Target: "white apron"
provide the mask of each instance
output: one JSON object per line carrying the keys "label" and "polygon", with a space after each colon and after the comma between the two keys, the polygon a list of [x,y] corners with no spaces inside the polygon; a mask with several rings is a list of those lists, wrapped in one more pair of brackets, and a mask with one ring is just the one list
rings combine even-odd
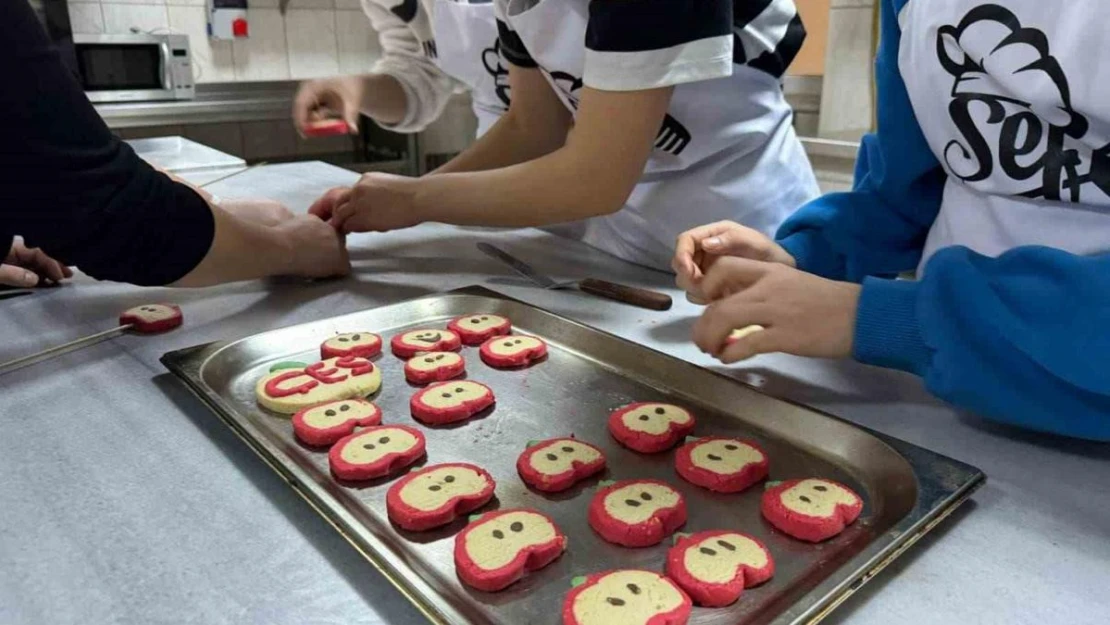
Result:
{"label": "white apron", "polygon": [[[734,65],[731,77],[678,85],[645,173],[622,211],[556,229],[629,261],[668,271],[676,237],[685,230],[714,221],[732,219],[771,235],[788,215],[820,193],[810,165],[792,126],[792,112],[775,77],[746,65]],[[531,0],[513,1],[508,8],[508,21],[572,113],[576,109],[583,76],[589,0],[542,0],[532,6]]]}
{"label": "white apron", "polygon": [[1069,0],[1060,3],[1037,0],[911,0],[899,15],[902,31],[899,64],[915,113],[931,149],[948,174],[940,212],[929,233],[919,271],[938,249],[958,244],[992,257],[1021,245],[1045,245],[1084,256],[1110,251],[1110,66],[1110,39],[1106,35],[1106,0]]}
{"label": "white apron", "polygon": [[436,42],[438,66],[446,73],[469,88],[475,113],[478,119],[478,136],[482,136],[508,109],[509,101],[508,65],[501,55],[492,0],[435,0],[432,15],[432,26]]}

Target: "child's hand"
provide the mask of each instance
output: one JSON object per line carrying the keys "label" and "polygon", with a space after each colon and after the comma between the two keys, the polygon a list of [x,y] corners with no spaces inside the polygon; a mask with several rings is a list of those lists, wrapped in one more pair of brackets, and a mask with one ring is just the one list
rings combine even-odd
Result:
{"label": "child's hand", "polygon": [[[860,285],[829,280],[780,264],[737,258],[722,258],[715,263],[703,280],[703,287],[708,297],[714,300],[694,326],[694,340],[701,350],[729,364],[763,353],[782,352],[804,356],[837,358],[851,356]],[[757,325],[765,328],[730,343],[728,339],[733,329]]]}
{"label": "child's hand", "polygon": [[719,258],[733,256],[768,262],[780,263],[793,267],[795,263],[794,258],[784,249],[764,234],[731,221],[721,221],[692,229],[683,233],[677,238],[675,255],[672,261],[672,267],[676,273],[676,284],[687,292],[688,299],[696,303],[706,303],[713,300],[703,292],[702,280]]}
{"label": "child's hand", "polygon": [[332,225],[341,232],[382,232],[414,226],[424,221],[416,211],[415,197],[420,179],[381,173],[369,173],[364,175],[350,190],[332,190],[310,208],[311,213],[327,218]]}

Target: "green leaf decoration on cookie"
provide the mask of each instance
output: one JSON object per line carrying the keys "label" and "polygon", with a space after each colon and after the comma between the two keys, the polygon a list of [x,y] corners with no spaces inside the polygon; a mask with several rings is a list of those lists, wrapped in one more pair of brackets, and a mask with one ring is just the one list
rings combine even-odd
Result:
{"label": "green leaf decoration on cookie", "polygon": [[764,488],[766,491],[783,483],[779,480],[770,480],[765,483]]}
{"label": "green leaf decoration on cookie", "polygon": [[482,514],[473,514],[468,516],[468,522],[472,523],[476,522],[481,519],[484,515]]}
{"label": "green leaf decoration on cookie", "polygon": [[527,449],[535,446],[543,442],[542,440],[538,440],[535,439],[527,441],[526,445]]}
{"label": "green leaf decoration on cookie", "polygon": [[672,544],[677,544],[679,541],[692,535],[693,534],[682,532],[678,532],[673,535],[672,540]]}
{"label": "green leaf decoration on cookie", "polygon": [[304,362],[294,361],[284,361],[272,365],[269,370],[271,373],[283,370],[305,368],[309,364]]}
{"label": "green leaf decoration on cookie", "polygon": [[601,488],[607,487],[612,485],[616,483],[616,481],[614,480],[602,480],[598,482],[598,486]]}
{"label": "green leaf decoration on cookie", "polygon": [[571,587],[577,587],[587,582],[587,576],[577,576],[571,579]]}
{"label": "green leaf decoration on cookie", "polygon": [[699,438],[701,437],[694,436],[687,436],[684,442],[687,443],[691,443],[701,439]]}

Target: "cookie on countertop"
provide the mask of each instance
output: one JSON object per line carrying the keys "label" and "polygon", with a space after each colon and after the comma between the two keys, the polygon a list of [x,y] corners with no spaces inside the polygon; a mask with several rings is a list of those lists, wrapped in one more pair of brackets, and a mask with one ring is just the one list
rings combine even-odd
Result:
{"label": "cookie on countertop", "polygon": [[628,448],[643,453],[655,453],[669,449],[693,432],[696,422],[692,413],[684,408],[675,405],[655,402],[642,402],[627,405],[612,413],[608,422],[608,428],[613,437]]}
{"label": "cookie on countertop", "polygon": [[329,464],[333,475],[341,479],[356,481],[373,479],[392,475],[411,465],[425,455],[426,445],[425,437],[417,428],[401,425],[383,425],[364,429],[349,435],[338,441],[329,451]]}
{"label": "cookie on countertop", "polygon": [[393,354],[398,357],[408,359],[420,353],[438,351],[459,351],[462,345],[460,337],[454,331],[435,329],[411,330],[395,336],[391,340],[391,349]]}
{"label": "cookie on countertop", "polygon": [[863,503],[859,495],[845,485],[828,479],[810,478],[790,480],[771,486],[764,492],[761,503],[761,511],[764,518],[779,530],[797,539],[812,542],[820,542],[838,535],[858,518],[862,510]]}
{"label": "cookie on countertop", "polygon": [[292,420],[294,434],[299,441],[312,446],[324,446],[331,445],[350,434],[359,426],[366,427],[380,425],[382,416],[381,410],[373,403],[364,399],[355,398],[328,402],[302,409],[293,415]]}
{"label": "cookie on countertop", "polygon": [[535,510],[520,508],[500,510],[480,515],[456,536],[454,554],[457,574],[464,583],[479,590],[490,592],[502,590],[522,578],[527,573],[541,569],[557,559],[566,548],[567,539],[551,518]]}
{"label": "cookie on countertop", "polygon": [[495,398],[493,391],[486,385],[470,380],[460,380],[433,384],[414,394],[409,402],[412,416],[423,423],[433,425],[440,425],[462,421],[470,418],[494,404]]}
{"label": "cookie on countertop", "polygon": [[687,511],[683,496],[669,484],[658,480],[643,479],[622,481],[603,486],[594,496],[588,508],[588,523],[602,538],[611,543],[629,547],[645,547],[657,544],[672,534],[687,521]]}
{"label": "cookie on countertop", "polygon": [[462,375],[466,372],[465,360],[461,355],[455,352],[428,352],[408,359],[404,368],[405,379],[411,383],[420,385],[453,379]]}
{"label": "cookie on countertop", "polygon": [[743,491],[766,477],[770,468],[767,454],[755,443],[741,439],[725,437],[704,437],[687,442],[677,450],[675,458],[676,472],[687,481],[716,492],[735,493]]}
{"label": "cookie on countertop", "polygon": [[455,519],[488,503],[493,498],[496,482],[486,471],[477,466],[466,463],[447,463],[429,466],[409,474],[392,485],[387,494],[387,514],[394,523],[406,530],[415,531],[429,530],[449,523]]}
{"label": "cookie on countertop", "polygon": [[491,314],[472,314],[458,317],[449,322],[447,328],[459,335],[464,344],[474,346],[480,345],[492,337],[510,334],[512,327],[510,320],[503,316]]}
{"label": "cookie on countertop", "polygon": [[381,385],[381,374],[379,369],[367,359],[359,357],[343,357],[323,360],[303,367],[294,367],[270,372],[258,381],[255,390],[258,403],[269,410],[283,414],[293,414],[303,409],[325,402],[366,397],[378,391]]}
{"label": "cookie on countertop", "polygon": [[576,580],[577,585],[568,593],[563,606],[563,625],[684,625],[688,622],[692,609],[692,603],[689,596],[671,580],[659,573],[652,571],[626,569],[593,574]]}
{"label": "cookie on countertop", "polygon": [[328,339],[321,344],[321,358],[326,359],[347,356],[357,356],[365,358],[371,358],[381,353],[382,343],[380,336],[374,333],[364,331],[341,334]]}
{"label": "cookie on countertop", "polygon": [[766,547],[752,537],[735,531],[719,530],[709,530],[690,535],[676,535],[676,543],[668,552],[665,570],[668,577],[674,581],[699,605],[707,607],[724,607],[738,600],[745,589],[766,582],[774,575],[774,561]]}
{"label": "cookie on countertop", "polygon": [[524,482],[540,491],[555,492],[566,490],[578,482],[604,470],[607,462],[604,453],[595,446],[572,437],[565,437],[539,441],[529,445],[519,456],[516,464],[518,472]]}
{"label": "cookie on countertop", "polygon": [[491,338],[482,344],[479,351],[481,359],[489,366],[497,368],[512,368],[528,366],[545,358],[548,352],[546,342],[536,337],[521,335],[507,335]]}

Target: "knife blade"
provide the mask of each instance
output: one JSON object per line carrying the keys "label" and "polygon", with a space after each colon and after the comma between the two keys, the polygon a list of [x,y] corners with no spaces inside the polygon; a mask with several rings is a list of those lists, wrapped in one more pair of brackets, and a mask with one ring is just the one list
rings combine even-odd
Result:
{"label": "knife blade", "polygon": [[[547,276],[541,273],[525,262],[491,244],[480,242],[476,244],[480,251],[504,263],[516,272],[544,289],[559,288],[561,285]],[[573,283],[569,283],[564,286],[573,286]]]}

